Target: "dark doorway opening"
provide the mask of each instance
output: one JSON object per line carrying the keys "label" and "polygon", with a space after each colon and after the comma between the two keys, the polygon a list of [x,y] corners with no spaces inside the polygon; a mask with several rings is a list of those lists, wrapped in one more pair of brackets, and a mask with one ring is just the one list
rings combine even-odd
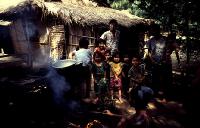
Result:
{"label": "dark doorway opening", "polygon": [[0,26],[0,49],[3,49],[4,53],[7,54],[14,54],[14,49],[11,37],[10,35],[9,26]]}

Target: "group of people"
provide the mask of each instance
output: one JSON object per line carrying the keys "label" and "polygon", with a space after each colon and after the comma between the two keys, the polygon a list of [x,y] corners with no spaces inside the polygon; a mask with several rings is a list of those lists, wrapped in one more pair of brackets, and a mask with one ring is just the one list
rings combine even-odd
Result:
{"label": "group of people", "polygon": [[[119,44],[120,33],[117,29],[118,22],[114,19],[109,22],[109,30],[103,33],[101,37],[97,40],[96,45],[93,52],[88,48],[89,42],[85,36],[79,40],[79,49],[77,49],[70,54],[69,59],[74,57],[77,62],[82,64],[84,71],[83,77],[85,78],[85,97],[90,97],[91,85],[91,76],[93,79],[93,83],[94,87],[95,97],[94,103],[98,102],[99,98],[101,98],[102,94],[107,93],[111,99],[117,98],[121,102],[124,97],[130,101],[138,111],[136,112],[144,114],[145,116],[144,111],[146,108],[149,101],[150,101],[154,94],[156,95],[160,92],[167,92],[171,84],[172,80],[172,65],[170,56],[174,50],[177,56],[178,64],[180,61],[178,55],[178,47],[175,41],[175,34],[173,33],[166,37],[162,36],[160,33],[160,26],[156,24],[152,25],[151,28],[150,33],[152,36],[148,41],[143,44],[142,53],[141,57],[141,51],[134,55],[129,56],[128,54],[121,56],[120,52],[118,48]],[[146,68],[147,66],[152,73],[152,82],[150,85],[146,80],[146,76],[147,72]],[[115,98],[114,92],[118,92]]]}

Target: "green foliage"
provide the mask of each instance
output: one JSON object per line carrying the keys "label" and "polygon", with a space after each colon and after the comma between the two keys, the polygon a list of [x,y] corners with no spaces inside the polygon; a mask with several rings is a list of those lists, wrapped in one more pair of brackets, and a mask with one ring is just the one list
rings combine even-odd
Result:
{"label": "green foliage", "polygon": [[144,16],[143,12],[144,14],[145,12],[144,11],[139,8],[138,9],[137,3],[140,1],[130,2],[130,0],[115,0],[113,1],[109,1],[109,3],[110,3],[112,8],[120,10],[127,10],[131,13],[138,16]]}
{"label": "green foliage", "polygon": [[200,7],[200,3],[196,0],[189,0],[191,1],[185,0],[109,0],[108,3],[110,3],[111,7],[117,9],[122,10],[129,10],[129,12],[133,14],[141,17],[154,19],[158,21],[162,24],[166,31],[170,31],[174,30],[176,31],[180,31],[185,35],[191,35],[199,38],[200,35],[198,34],[200,31],[200,12],[198,8]]}

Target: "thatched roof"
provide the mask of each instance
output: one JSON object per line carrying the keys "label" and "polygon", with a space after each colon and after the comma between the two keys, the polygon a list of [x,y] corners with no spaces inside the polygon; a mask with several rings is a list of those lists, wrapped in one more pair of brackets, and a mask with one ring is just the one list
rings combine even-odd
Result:
{"label": "thatched roof", "polygon": [[15,8],[13,7],[19,6],[19,4],[24,2],[27,0],[1,0],[0,3],[0,13],[3,13],[9,11],[10,8]]}
{"label": "thatched roof", "polygon": [[[31,4],[31,8],[36,6],[42,9],[44,11],[42,11],[44,16],[51,15],[52,15],[59,18],[65,22],[66,23],[76,23],[85,26],[99,25],[106,24],[112,19],[116,19],[119,23],[122,26],[129,27],[138,24],[146,24],[150,23],[150,20],[145,19],[132,15],[129,13],[125,11],[121,11],[106,7],[100,7],[96,4],[87,0],[89,3],[84,2],[86,0],[63,0],[62,2],[45,2],[42,0],[32,0]],[[15,13],[20,13],[26,10],[27,5],[30,5],[30,0],[8,0],[11,2],[0,2],[0,14],[5,14],[9,15]]]}

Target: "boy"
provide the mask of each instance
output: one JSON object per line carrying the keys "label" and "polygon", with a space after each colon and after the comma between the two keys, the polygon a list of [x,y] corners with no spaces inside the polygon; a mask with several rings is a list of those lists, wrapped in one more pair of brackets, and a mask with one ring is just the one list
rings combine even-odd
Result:
{"label": "boy", "polygon": [[81,75],[83,79],[83,86],[82,84],[80,88],[81,92],[81,97],[83,98],[90,97],[91,84],[90,80],[91,82],[91,70],[90,72],[92,61],[92,51],[88,48],[89,42],[87,38],[83,37],[79,40],[79,49],[77,51],[73,51],[71,54],[70,59],[74,58],[73,57],[73,55],[75,59],[77,64],[81,64],[82,66],[81,70],[79,75]]}
{"label": "boy", "polygon": [[123,91],[123,95],[124,94],[126,98],[128,98],[128,94],[129,84],[128,72],[131,66],[130,59],[129,60],[129,55],[127,54],[126,53],[123,57],[123,64],[124,62],[122,70],[123,71],[122,74],[122,83],[123,89],[122,87]]}
{"label": "boy", "polygon": [[[138,54],[138,56],[134,56],[132,59],[132,66],[130,70],[129,71],[129,75],[131,87],[129,94],[130,93],[131,100],[130,98],[130,104],[134,106],[137,113],[127,118],[125,117],[122,118],[118,124],[117,127],[118,128],[137,127],[137,126],[142,127],[146,127],[146,125],[148,125],[147,119],[148,120],[147,110],[147,106],[150,101],[153,97],[153,93],[152,89],[143,85],[143,82],[145,78],[144,75],[144,69],[140,64],[140,58]],[[135,102],[134,103],[134,104],[131,103]]]}
{"label": "boy", "polygon": [[110,19],[109,26],[109,30],[103,33],[100,38],[106,41],[106,47],[110,49],[111,51],[111,55],[115,54],[113,53],[119,50],[118,49],[118,48],[120,36],[120,31],[117,30],[118,23],[117,20],[113,19],[111,21]]}
{"label": "boy", "polygon": [[130,79],[130,86],[131,86],[129,90],[130,97],[130,101],[133,106],[134,104],[134,106],[136,110],[136,114],[138,114],[140,116],[146,116],[146,108],[148,103],[151,99],[153,96],[153,90],[150,88],[144,85],[144,81],[145,77],[144,74],[145,70],[143,66],[141,65],[141,61],[139,56],[134,56],[132,59],[132,66],[129,71],[128,76]]}

